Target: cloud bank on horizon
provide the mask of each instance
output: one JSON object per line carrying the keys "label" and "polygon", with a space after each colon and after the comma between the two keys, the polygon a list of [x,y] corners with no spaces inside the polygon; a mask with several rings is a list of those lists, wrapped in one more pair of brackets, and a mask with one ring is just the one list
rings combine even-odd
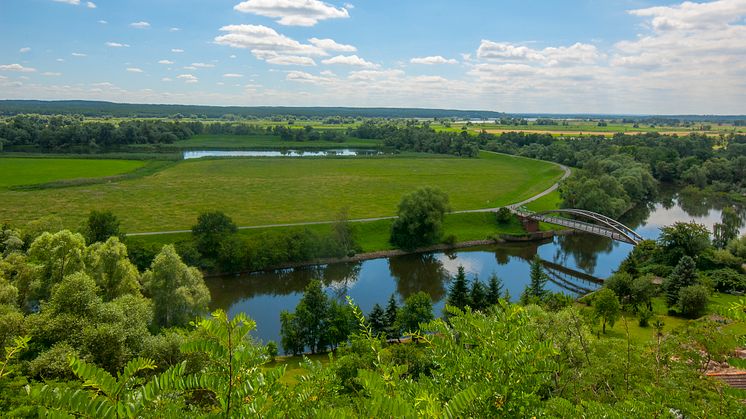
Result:
{"label": "cloud bank on horizon", "polygon": [[132,0],[110,4],[65,0],[8,1],[0,18],[0,99],[87,99],[134,102],[233,105],[344,106],[383,106],[485,109],[514,112],[701,114],[746,114],[746,0],[687,1],[673,4],[650,0],[623,1],[589,5],[584,1],[557,2],[538,0],[529,8],[519,1],[469,3],[469,8],[444,0],[431,0],[426,6],[387,0],[354,4],[312,0],[218,0],[206,2],[187,0],[179,10],[144,0]]}

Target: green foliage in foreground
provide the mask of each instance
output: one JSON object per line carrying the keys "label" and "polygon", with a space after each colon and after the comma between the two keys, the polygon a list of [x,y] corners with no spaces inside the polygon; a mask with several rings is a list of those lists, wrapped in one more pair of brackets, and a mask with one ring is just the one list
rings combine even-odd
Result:
{"label": "green foliage in foreground", "polygon": [[589,331],[588,320],[577,308],[570,307],[554,313],[535,306],[520,306],[502,302],[483,313],[449,307],[449,321],[438,319],[423,325],[418,343],[388,344],[373,335],[357,307],[351,307],[358,324],[357,331],[326,365],[308,360],[304,362],[306,373],[293,385],[284,385],[278,380],[286,368],[268,368],[269,356],[265,348],[252,342],[248,334],[256,325],[242,314],[230,321],[222,311],[196,323],[193,340],[181,346],[183,352],[202,360],[194,364],[180,363],[160,374],[148,374],[156,365],[145,359],[132,360],[117,377],[72,357],[70,362],[73,372],[84,382],[60,384],[31,384],[28,398],[18,399],[19,407],[66,417],[69,413],[81,417],[259,417],[569,417],[583,415],[594,417],[667,417],[674,413],[689,417],[744,417],[746,407],[737,400],[743,393],[723,390],[720,384],[704,376],[702,367],[710,360],[721,360],[736,343],[723,334],[722,326],[702,319],[672,334],[661,334],[649,344],[639,344],[627,339],[595,338]]}

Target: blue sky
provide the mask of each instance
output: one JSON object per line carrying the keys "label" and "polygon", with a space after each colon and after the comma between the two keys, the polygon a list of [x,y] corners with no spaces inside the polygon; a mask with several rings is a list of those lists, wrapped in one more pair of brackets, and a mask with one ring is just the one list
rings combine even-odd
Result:
{"label": "blue sky", "polygon": [[1,0],[0,5],[0,99],[89,99],[128,102],[232,105],[387,106],[485,109],[510,112],[683,113],[746,114],[746,0],[721,0],[705,2],[667,2],[642,0],[510,1],[372,0],[343,2],[312,0],[98,0]]}

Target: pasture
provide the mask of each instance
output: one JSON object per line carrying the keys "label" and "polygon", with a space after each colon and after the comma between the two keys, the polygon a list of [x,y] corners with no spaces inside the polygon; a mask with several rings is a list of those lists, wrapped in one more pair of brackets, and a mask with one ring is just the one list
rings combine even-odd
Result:
{"label": "pasture", "polygon": [[486,153],[474,159],[437,156],[409,156],[358,158],[306,158],[298,159],[264,158],[220,159],[183,161],[146,177],[100,184],[53,189],[26,191],[0,190],[0,220],[17,226],[49,214],[60,216],[69,227],[78,227],[91,210],[112,210],[121,220],[123,229],[128,232],[160,231],[189,229],[201,212],[219,210],[232,217],[239,226],[249,226],[329,220],[334,220],[340,209],[347,208],[350,219],[389,216],[394,215],[401,197],[419,187],[426,186],[438,187],[448,194],[454,210],[498,207],[525,199],[547,188],[561,176],[562,170],[554,164],[529,159]]}
{"label": "pasture", "polygon": [[0,189],[15,186],[39,184],[58,181],[85,178],[93,178],[113,176],[133,171],[145,165],[146,161],[124,160],[109,160],[46,158],[0,158]]}

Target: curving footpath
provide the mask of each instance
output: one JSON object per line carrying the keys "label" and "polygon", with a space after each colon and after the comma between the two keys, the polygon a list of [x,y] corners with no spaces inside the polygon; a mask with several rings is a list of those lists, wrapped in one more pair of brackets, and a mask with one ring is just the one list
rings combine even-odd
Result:
{"label": "curving footpath", "polygon": [[[549,162],[558,166],[564,170],[562,177],[547,189],[531,197],[517,203],[507,205],[508,208],[513,209],[523,206],[540,198],[545,196],[554,191],[559,187],[560,182],[567,178],[571,173],[571,169],[568,167],[559,163]],[[251,226],[242,226],[238,227],[239,230],[256,229],[279,227],[288,227],[333,224],[336,220],[331,221],[322,221],[274,224]],[[171,234],[186,233],[191,233],[191,230],[174,230],[170,231],[145,232],[135,233],[127,233],[126,236],[145,236]],[[452,214],[493,212],[497,211],[500,207],[453,211]],[[369,222],[394,219],[398,216],[386,216],[380,217],[353,219],[348,220],[348,222]],[[534,160],[530,158],[482,150],[483,152],[508,156],[515,158],[527,159]]]}

